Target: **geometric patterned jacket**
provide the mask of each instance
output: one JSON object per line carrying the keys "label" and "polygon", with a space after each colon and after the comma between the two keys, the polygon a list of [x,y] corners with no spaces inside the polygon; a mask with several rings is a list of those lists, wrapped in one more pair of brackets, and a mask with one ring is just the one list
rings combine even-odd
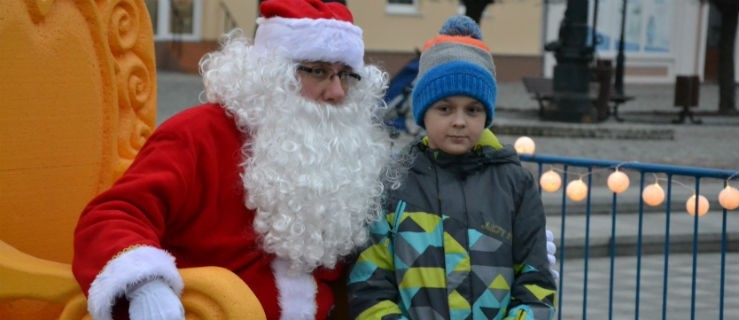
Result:
{"label": "geometric patterned jacket", "polygon": [[549,270],[546,247],[545,216],[536,181],[528,170],[522,167],[516,153],[511,146],[502,147],[491,131],[486,130],[479,144],[467,156],[456,157],[429,150],[425,139],[412,144],[408,150],[413,158],[411,166],[401,188],[387,195],[384,217],[371,227],[371,242],[361,252],[349,278],[349,310],[354,319],[552,319],[555,312],[556,286]]}

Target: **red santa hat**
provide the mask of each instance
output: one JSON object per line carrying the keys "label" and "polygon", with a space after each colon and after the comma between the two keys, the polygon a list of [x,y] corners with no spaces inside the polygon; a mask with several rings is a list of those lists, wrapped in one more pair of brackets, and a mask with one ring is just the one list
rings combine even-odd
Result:
{"label": "red santa hat", "polygon": [[262,17],[257,19],[258,28],[255,36],[254,49],[269,52],[277,51],[296,61],[313,61],[336,62],[344,63],[355,70],[361,70],[364,65],[364,46],[362,38],[362,30],[353,24],[353,16],[346,6],[338,2],[325,3],[320,0],[266,0],[260,6]]}

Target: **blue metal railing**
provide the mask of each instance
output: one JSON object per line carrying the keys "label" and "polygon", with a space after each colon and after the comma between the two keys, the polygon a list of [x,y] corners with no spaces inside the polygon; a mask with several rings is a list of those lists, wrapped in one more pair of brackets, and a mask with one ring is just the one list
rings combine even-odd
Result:
{"label": "blue metal railing", "polygon": [[[690,319],[696,319],[696,277],[698,250],[699,202],[696,195],[700,195],[701,179],[722,179],[724,188],[731,180],[739,179],[739,172],[733,171],[704,168],[633,162],[619,162],[580,158],[571,158],[543,155],[522,155],[520,157],[522,161],[538,164],[538,177],[542,176],[544,164],[554,167],[560,166],[563,177],[563,185],[567,183],[569,168],[574,167],[587,169],[587,174],[580,177],[587,176],[587,190],[592,190],[594,168],[627,170],[638,172],[640,176],[638,210],[638,222],[636,248],[636,277],[634,309],[635,320],[639,318],[641,298],[641,279],[644,213],[644,201],[641,196],[644,190],[645,173],[664,174],[667,186],[665,212],[664,265],[662,273],[662,319],[667,319],[668,309],[668,284],[670,245],[670,226],[671,202],[673,194],[673,183],[678,183],[672,176],[691,177],[695,179],[694,193],[696,197],[694,211],[692,247],[692,262],[690,302]],[[567,209],[567,195],[563,186],[561,201],[561,226],[559,238],[559,284],[558,315],[561,320],[563,297],[567,297],[567,293],[563,292],[565,279],[564,272],[565,265]],[[587,192],[585,205],[584,266],[582,289],[582,320],[588,317],[588,279],[590,247],[591,206],[591,192]],[[611,203],[611,225],[608,306],[608,320],[614,317],[614,278],[616,251],[616,226],[618,193],[613,192]],[[728,249],[739,250],[727,247],[727,210],[722,208],[721,242],[720,251],[721,257],[718,314],[718,319],[724,319],[726,280],[726,254]],[[682,287],[674,290],[684,290]]]}

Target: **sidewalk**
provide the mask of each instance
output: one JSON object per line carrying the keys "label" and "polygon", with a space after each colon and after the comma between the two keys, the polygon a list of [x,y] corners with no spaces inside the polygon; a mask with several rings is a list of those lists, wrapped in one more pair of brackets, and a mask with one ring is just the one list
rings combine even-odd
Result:
{"label": "sidewalk", "polygon": [[[537,144],[536,153],[617,161],[634,161],[677,165],[706,167],[729,170],[739,170],[739,116],[723,116],[715,114],[718,107],[718,87],[715,83],[701,85],[699,106],[692,110],[703,120],[703,124],[692,124],[687,121],[682,124],[672,124],[681,108],[673,106],[674,90],[673,85],[626,85],[624,92],[637,98],[619,107],[619,115],[626,120],[619,123],[612,117],[603,122],[595,124],[579,124],[543,121],[538,119],[538,103],[528,95],[520,82],[501,83],[494,124],[514,134],[500,134],[503,143],[513,143],[518,136],[529,133]],[[595,136],[599,135],[605,138],[588,138],[588,134]],[[564,137],[553,133],[565,133]]]}
{"label": "sidewalk", "polygon": [[[587,299],[587,319],[608,319],[609,306],[612,310],[613,319],[635,319],[636,304],[639,304],[639,319],[662,319],[663,292],[665,283],[664,277],[667,273],[667,297],[666,319],[675,320],[684,320],[691,319],[691,300],[695,299],[694,319],[719,319],[720,282],[721,258],[720,254],[699,254],[696,264],[695,295],[693,295],[693,257],[689,254],[674,254],[669,256],[666,274],[664,256],[643,256],[637,269],[637,257],[617,257],[614,263],[613,277],[611,277],[611,262],[609,258],[588,259],[587,295],[584,295],[585,259],[569,259],[565,265],[563,286],[559,288],[561,319],[583,319],[583,301]],[[739,256],[735,252],[726,254],[723,319],[735,319],[739,312]],[[639,301],[636,294],[637,280],[637,270],[640,270],[639,279]],[[610,287],[611,280],[613,284],[612,304],[609,303]]]}

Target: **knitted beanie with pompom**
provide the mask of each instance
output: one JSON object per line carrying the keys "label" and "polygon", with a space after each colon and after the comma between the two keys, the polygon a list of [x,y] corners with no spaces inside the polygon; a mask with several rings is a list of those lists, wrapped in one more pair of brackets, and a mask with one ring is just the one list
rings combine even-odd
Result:
{"label": "knitted beanie with pompom", "polygon": [[423,121],[425,112],[436,102],[447,97],[457,95],[465,95],[476,99],[482,103],[486,111],[486,127],[491,126],[494,115],[495,103],[497,95],[497,83],[495,79],[495,66],[489,49],[482,40],[482,36],[478,26],[473,20],[465,16],[457,15],[448,19],[441,28],[437,36],[427,41],[420,59],[419,66],[418,80],[413,90],[412,97],[413,113],[415,122],[420,126],[425,128]]}

